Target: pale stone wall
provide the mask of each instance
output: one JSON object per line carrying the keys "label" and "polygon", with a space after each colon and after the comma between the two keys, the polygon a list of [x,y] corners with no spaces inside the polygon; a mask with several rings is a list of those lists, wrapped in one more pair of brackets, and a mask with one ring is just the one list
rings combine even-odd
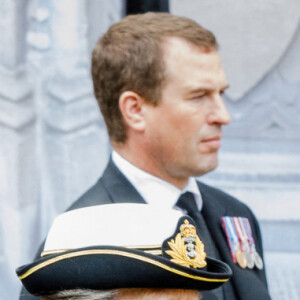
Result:
{"label": "pale stone wall", "polygon": [[106,164],[110,150],[105,127],[93,95],[90,74],[90,52],[98,37],[113,23],[119,20],[123,14],[123,3],[119,0],[102,1],[94,0],[54,0],[48,1],[30,0],[1,0],[0,5],[0,31],[1,35],[0,54],[0,210],[0,300],[18,299],[21,284],[15,274],[15,267],[32,260],[38,246],[44,238],[54,216],[63,211],[91,185],[97,180]]}

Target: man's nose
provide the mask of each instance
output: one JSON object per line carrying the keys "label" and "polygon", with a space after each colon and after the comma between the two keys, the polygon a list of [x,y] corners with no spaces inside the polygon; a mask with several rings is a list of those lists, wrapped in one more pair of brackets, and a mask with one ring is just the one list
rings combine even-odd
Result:
{"label": "man's nose", "polygon": [[229,113],[226,107],[225,106],[223,99],[221,95],[217,95],[214,99],[214,101],[213,101],[210,114],[208,116],[208,123],[211,124],[217,123],[221,125],[226,125],[230,123],[231,122],[231,118]]}

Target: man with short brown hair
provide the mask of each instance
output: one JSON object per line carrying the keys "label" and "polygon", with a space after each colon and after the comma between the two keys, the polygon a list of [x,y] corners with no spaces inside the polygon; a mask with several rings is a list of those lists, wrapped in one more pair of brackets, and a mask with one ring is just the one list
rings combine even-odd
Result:
{"label": "man with short brown hair", "polygon": [[[105,121],[113,148],[112,158],[100,181],[76,202],[72,208],[88,205],[93,202],[100,203],[119,201],[124,202],[142,202],[163,207],[180,207],[175,202],[187,191],[192,193],[197,209],[199,227],[203,228],[209,246],[208,255],[220,258],[231,264],[234,272],[232,281],[213,293],[217,299],[269,299],[265,273],[261,266],[248,270],[243,270],[245,263],[244,257],[242,267],[237,266],[234,252],[230,253],[232,248],[226,240],[226,236],[221,227],[221,218],[226,215],[240,217],[249,220],[255,240],[257,253],[262,258],[262,247],[259,227],[253,214],[245,205],[220,191],[196,181],[194,176],[200,176],[216,168],[218,164],[218,151],[221,145],[222,127],[230,122],[230,116],[224,105],[222,96],[228,85],[218,52],[218,45],[213,34],[195,22],[189,19],[164,13],[148,13],[146,14],[129,16],[112,26],[96,45],[92,57],[92,71],[95,94]],[[247,251],[240,246],[236,251]],[[122,195],[122,199],[116,198],[118,192]],[[181,206],[184,212],[190,210]]]}

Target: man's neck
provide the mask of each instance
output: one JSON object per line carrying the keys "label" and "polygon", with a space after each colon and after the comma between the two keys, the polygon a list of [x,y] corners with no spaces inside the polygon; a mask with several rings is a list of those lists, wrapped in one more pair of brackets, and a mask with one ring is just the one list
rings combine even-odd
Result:
{"label": "man's neck", "polygon": [[115,150],[112,153],[112,160],[119,169],[123,174],[131,183],[141,195],[148,204],[157,205],[163,207],[173,208],[176,202],[181,194],[187,191],[193,193],[199,210],[201,210],[202,206],[202,201],[200,192],[196,181],[194,177],[190,177],[185,187],[181,189],[170,183],[160,178],[146,172],[135,166],[129,162],[119,154]]}
{"label": "man's neck", "polygon": [[150,162],[148,157],[144,157],[141,153],[136,153],[133,151],[128,151],[123,147],[118,147],[113,145],[114,151],[115,151],[124,159],[134,166],[143,171],[147,173],[171,184],[181,190],[187,185],[188,181],[189,178],[187,177],[176,176],[172,176],[166,172],[162,171],[161,168],[158,167],[155,162],[151,161]]}

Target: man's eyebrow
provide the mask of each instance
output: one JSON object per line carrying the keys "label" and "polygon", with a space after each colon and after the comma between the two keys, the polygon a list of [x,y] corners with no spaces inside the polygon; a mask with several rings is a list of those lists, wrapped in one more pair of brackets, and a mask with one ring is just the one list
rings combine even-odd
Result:
{"label": "man's eyebrow", "polygon": [[[193,94],[201,92],[214,90],[215,88],[211,87],[213,86],[208,85],[207,86],[203,86],[198,88],[192,89],[191,88],[188,92],[189,94]],[[220,91],[224,91],[230,87],[230,85],[228,84],[226,84],[220,88]]]}

